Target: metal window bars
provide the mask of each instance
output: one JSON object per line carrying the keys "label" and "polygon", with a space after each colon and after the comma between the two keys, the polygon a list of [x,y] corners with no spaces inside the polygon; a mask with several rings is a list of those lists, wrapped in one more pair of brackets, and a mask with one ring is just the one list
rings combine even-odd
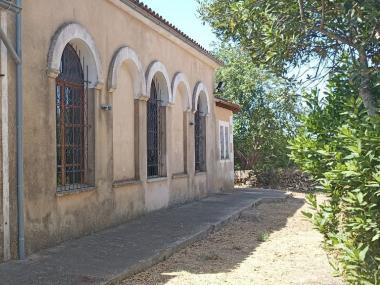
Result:
{"label": "metal window bars", "polygon": [[201,172],[206,171],[206,123],[205,116],[201,114],[201,109],[200,111],[201,105],[199,101],[198,100],[197,110],[195,113],[194,118],[194,122],[195,128],[194,132],[195,138],[195,171],[197,172]]}
{"label": "metal window bars", "polygon": [[[57,191],[62,192],[75,190],[88,187],[86,171],[88,168],[88,156],[87,152],[88,148],[88,82],[85,78],[80,58],[80,54],[72,45],[67,44],[62,54],[60,72],[56,80],[56,129],[57,151]],[[88,75],[88,67],[87,69],[87,77]]]}
{"label": "metal window bars", "polygon": [[161,122],[162,117],[161,102],[160,98],[161,96],[159,83],[155,80],[152,80],[151,86],[150,97],[147,103],[147,177],[156,177],[160,176],[161,168],[161,146],[162,134],[161,130],[163,127],[163,122]]}

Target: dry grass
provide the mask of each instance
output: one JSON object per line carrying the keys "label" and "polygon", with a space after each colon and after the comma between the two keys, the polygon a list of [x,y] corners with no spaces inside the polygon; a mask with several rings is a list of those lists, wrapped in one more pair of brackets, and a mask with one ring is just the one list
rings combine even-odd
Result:
{"label": "dry grass", "polygon": [[180,251],[165,261],[154,266],[150,269],[125,280],[120,284],[176,284],[180,285],[193,284],[285,284],[315,284],[336,285],[344,284],[341,280],[334,278],[325,253],[321,247],[321,237],[304,218],[301,211],[307,209],[303,194],[295,194],[295,196],[282,203],[261,204],[257,209],[245,212],[239,220],[226,226],[222,230],[211,235],[206,239],[198,242]]}

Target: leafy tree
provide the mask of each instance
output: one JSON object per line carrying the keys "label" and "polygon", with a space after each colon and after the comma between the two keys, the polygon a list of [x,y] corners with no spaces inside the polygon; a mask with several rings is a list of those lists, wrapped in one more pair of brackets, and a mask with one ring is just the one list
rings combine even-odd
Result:
{"label": "leafy tree", "polygon": [[226,64],[217,72],[217,82],[224,82],[222,90],[217,94],[220,96],[238,103],[242,109],[235,117],[234,124],[235,157],[237,167],[241,169],[254,169],[257,171],[266,171],[272,168],[283,167],[289,164],[287,141],[293,134],[296,126],[297,104],[297,98],[292,87],[288,85],[286,81],[278,78],[268,72],[262,71],[255,67],[250,56],[238,47],[223,45],[216,52],[217,56]]}
{"label": "leafy tree", "polygon": [[281,75],[285,75],[291,67],[297,66],[320,59],[316,72],[323,70],[333,71],[340,62],[342,55],[348,53],[351,58],[355,72],[352,78],[358,82],[360,96],[369,114],[373,115],[378,113],[376,101],[372,88],[378,80],[379,74],[380,50],[379,34],[380,28],[380,1],[376,0],[197,0],[201,3],[200,12],[202,19],[208,22],[220,38],[226,41],[230,40],[239,44],[248,51],[254,62],[272,70]]}
{"label": "leafy tree", "polygon": [[[301,120],[302,125],[297,136],[291,140],[291,157],[300,168],[310,174],[318,183],[318,187],[330,198],[318,204],[315,194],[309,194],[308,203],[316,210],[312,213],[305,213],[313,222],[316,228],[324,235],[326,248],[330,250],[336,262],[332,262],[336,270],[343,275],[350,284],[369,284],[376,285],[380,284],[380,116],[369,116],[366,111],[352,81],[350,81],[351,63],[344,62],[340,71],[329,80],[328,90],[324,97],[319,96],[316,91],[305,95],[305,101],[307,105],[307,114]],[[374,95],[380,97],[380,89],[373,89]]]}

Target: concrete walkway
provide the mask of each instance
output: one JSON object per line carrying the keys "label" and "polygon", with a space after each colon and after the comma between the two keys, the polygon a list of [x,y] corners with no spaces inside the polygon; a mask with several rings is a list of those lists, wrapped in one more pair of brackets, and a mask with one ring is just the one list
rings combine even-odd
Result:
{"label": "concrete walkway", "polygon": [[238,218],[241,212],[266,200],[279,200],[287,198],[283,192],[265,190],[263,191],[248,190],[224,194],[214,195],[198,201],[165,210],[156,211],[117,227],[79,239],[66,242],[57,247],[46,250],[34,255],[23,261],[14,261],[0,265],[0,285],[20,285],[47,284],[51,285],[90,284],[113,284],[129,275],[145,269],[171,255],[178,249],[182,248],[216,230],[226,223]]}

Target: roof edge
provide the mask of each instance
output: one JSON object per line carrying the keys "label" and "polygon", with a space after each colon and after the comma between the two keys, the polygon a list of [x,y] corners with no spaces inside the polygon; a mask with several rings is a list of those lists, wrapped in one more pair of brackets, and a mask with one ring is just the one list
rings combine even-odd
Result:
{"label": "roof edge", "polygon": [[224,63],[214,56],[211,52],[206,49],[193,39],[187,35],[152,9],[142,2],[138,0],[119,0],[121,2],[139,13],[166,30],[187,44],[201,53],[206,56],[220,66]]}
{"label": "roof edge", "polygon": [[215,96],[215,102],[216,106],[232,111],[234,113],[238,113],[241,109],[240,105],[237,104],[225,99]]}

